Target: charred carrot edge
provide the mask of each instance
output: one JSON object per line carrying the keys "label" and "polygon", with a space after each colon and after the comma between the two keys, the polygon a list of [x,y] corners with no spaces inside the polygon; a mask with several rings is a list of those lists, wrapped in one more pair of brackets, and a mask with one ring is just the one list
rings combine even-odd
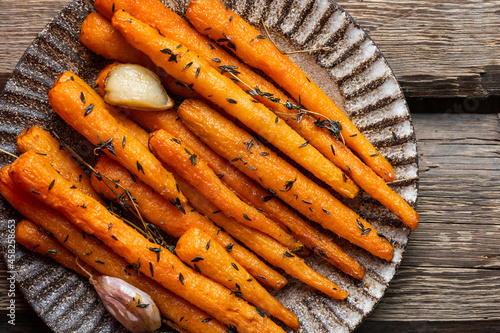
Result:
{"label": "charred carrot edge", "polygon": [[[178,112],[186,126],[191,130],[203,141],[228,160],[232,161],[233,165],[265,187],[274,191],[278,197],[296,209],[305,216],[354,244],[385,260],[391,260],[394,252],[393,248],[383,235],[379,234],[375,228],[350,209],[344,205],[326,190],[318,185],[265,146],[256,146],[251,153],[242,144],[252,139],[251,135],[213,110],[207,104],[203,108],[184,108]],[[248,167],[255,169],[251,171]]]}
{"label": "charred carrot edge", "polygon": [[[179,237],[190,228],[196,227],[207,233],[225,247],[231,250],[230,255],[260,281],[274,289],[281,289],[287,282],[286,278],[268,266],[251,252],[237,243],[226,233],[212,223],[209,219],[195,211],[188,205],[184,206],[184,213],[180,211],[160,195],[152,190],[149,186],[134,178],[128,171],[115,161],[102,154],[94,168],[98,171],[117,181],[128,190],[135,199],[144,218],[167,233],[175,237]],[[120,187],[114,189],[115,193],[104,183],[106,179],[98,180],[94,175],[90,180],[96,191],[103,194],[107,199],[118,200],[117,196],[123,195],[123,191]],[[259,275],[267,278],[259,278]]]}
{"label": "charred carrot edge", "polygon": [[97,13],[90,13],[84,21],[81,27],[80,34],[80,41],[88,48],[94,52],[103,56],[108,59],[118,61],[122,63],[132,63],[144,66],[156,72],[159,76],[163,84],[167,90],[177,95],[187,98],[193,98],[199,96],[194,91],[157,68],[147,55],[133,48],[121,35],[117,30],[112,27],[111,22],[101,15]]}
{"label": "charred carrot edge", "polygon": [[172,168],[192,185],[196,187],[205,197],[220,208],[225,215],[230,215],[240,223],[259,230],[269,235],[293,251],[301,249],[304,245],[296,240],[273,221],[268,218],[255,208],[250,206],[237,197],[235,193],[225,186],[214,172],[205,162],[192,152],[193,150],[164,130],[160,130],[155,132],[151,135],[149,144],[150,148],[161,161]]}
{"label": "charred carrot edge", "polygon": [[[175,120],[179,115],[170,111],[170,117],[164,112],[155,117],[150,116],[140,117],[149,125],[147,119],[156,119],[156,124],[164,124],[173,129],[191,142],[195,142],[196,151],[202,158],[206,156],[212,168],[220,175],[225,175],[220,179],[225,182],[242,197],[247,199],[256,207],[260,208],[284,228],[291,231],[295,236],[319,255],[346,273],[357,279],[363,278],[365,269],[357,261],[346,253],[326,235],[322,233],[294,213],[276,197],[275,193],[265,190],[219,155],[201,141],[180,122]],[[179,107],[180,112],[185,109],[205,109],[206,104],[197,100],[190,99],[183,102]],[[249,150],[252,151],[253,145],[258,146],[258,141],[254,140]],[[136,117],[134,112],[131,117]]]}
{"label": "charred carrot edge", "polygon": [[235,261],[221,244],[200,229],[192,228],[182,235],[178,241],[176,247],[176,253],[180,259],[204,275],[211,278],[237,293],[241,297],[275,317],[279,319],[288,326],[295,330],[298,330],[300,324],[298,318],[278,301],[264,288],[242,267]]}
{"label": "charred carrot edge", "polygon": [[312,287],[336,299],[345,299],[348,294],[333,282],[323,276],[315,271],[306,264],[303,259],[291,253],[279,243],[271,237],[259,231],[240,224],[231,217],[220,214],[214,213],[215,206],[186,181],[179,176],[175,175],[180,187],[186,194],[194,208],[208,217],[234,237],[242,241],[245,245],[256,253],[261,256],[273,266],[282,268],[286,273],[298,279]]}
{"label": "charred carrot edge", "polygon": [[85,94],[82,86],[75,81],[57,82],[49,92],[49,100],[53,108],[67,123],[78,131],[94,145],[100,145],[102,150],[110,157],[116,159],[138,178],[147,183],[166,198],[183,204],[187,201],[178,190],[174,179],[170,173],[166,171],[156,157],[128,131],[116,121],[106,108],[102,106],[103,102],[98,95],[99,99],[93,94]]}
{"label": "charred carrot edge", "polygon": [[44,156],[50,161],[51,165],[78,188],[95,199],[100,201],[102,200],[92,187],[88,176],[68,152],[62,148],[61,143],[48,132],[37,126],[36,125],[19,133],[16,139],[17,141],[18,150],[23,153],[29,150],[32,150]]}
{"label": "charred carrot edge", "polygon": [[210,38],[218,41],[229,40],[234,44],[234,51],[244,62],[253,67],[260,69],[291,95],[294,99],[299,101],[305,108],[323,115],[327,118],[339,121],[342,126],[342,132],[347,145],[357,152],[362,158],[375,172],[388,181],[393,181],[395,177],[394,170],[390,164],[359,131],[342,111],[289,57],[285,55],[267,38],[262,38],[261,33],[232,11],[228,9],[218,0],[194,0],[190,2],[186,15],[190,21],[199,32],[207,33]]}
{"label": "charred carrot edge", "polygon": [[76,256],[69,251],[63,246],[59,244],[56,240],[48,235],[34,223],[28,220],[23,219],[16,225],[15,234],[16,241],[27,248],[29,250],[45,256],[47,256],[53,259],[62,265],[72,270],[81,275],[86,276],[88,275],[75,263]]}
{"label": "charred carrot edge", "polygon": [[[55,171],[43,157],[33,152],[28,152],[21,155],[11,166],[9,174],[12,179],[19,184],[20,188],[53,208],[57,207],[70,221],[80,227],[89,234],[97,237],[128,262],[133,263],[140,273],[155,280],[168,289],[192,303],[197,305],[222,323],[234,327],[241,332],[284,332],[268,318],[263,318],[256,312],[255,308],[233,294],[226,288],[200,275],[183,264],[175,255],[168,251],[163,251],[158,261],[157,252],[150,250],[151,243],[135,230],[113,215],[103,206],[98,202],[77,189],[71,188],[71,184]],[[48,187],[54,180],[54,184],[50,191]]]}
{"label": "charred carrot edge", "polygon": [[261,104],[252,102],[252,98],[227,77],[223,76],[203,59],[180,44],[159,34],[157,30],[144,23],[139,21],[124,11],[118,11],[113,17],[112,24],[133,46],[144,52],[159,66],[176,79],[192,86],[195,91],[233,116],[237,117],[241,122],[273,144],[283,152],[324,181],[343,196],[354,197],[359,190],[352,180],[345,176],[342,171],[326,158],[288,125],[284,121],[280,121],[268,108]]}
{"label": "charred carrot edge", "polygon": [[[126,269],[128,264],[107,246],[97,239],[85,233],[80,229],[69,222],[67,218],[60,213],[28,195],[17,186],[10,177],[8,173],[10,166],[6,166],[0,170],[0,192],[5,199],[11,203],[13,207],[38,226],[46,230],[55,238],[49,237],[50,242],[57,240],[59,244],[78,257],[83,262],[102,274],[120,278],[146,292],[152,297],[165,317],[181,325],[181,327],[192,332],[208,332],[218,333],[225,332],[225,326],[216,320],[207,321],[210,316],[195,306],[169,291],[148,278],[137,274],[136,269]],[[69,268],[73,269],[76,257],[73,255],[73,261],[67,262]],[[41,245],[33,250],[42,249]],[[62,258],[57,254],[56,260]],[[169,251],[165,249],[161,251]]]}

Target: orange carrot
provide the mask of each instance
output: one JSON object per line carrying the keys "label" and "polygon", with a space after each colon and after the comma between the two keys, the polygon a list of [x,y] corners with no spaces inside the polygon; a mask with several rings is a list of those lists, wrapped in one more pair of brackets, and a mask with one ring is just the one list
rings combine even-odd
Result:
{"label": "orange carrot", "polygon": [[[6,166],[0,170],[0,193],[17,210],[22,214],[32,220],[35,224],[51,233],[54,238],[48,236],[48,241],[55,243],[47,249],[55,249],[62,254],[64,253],[55,244],[64,246],[67,250],[71,251],[72,259],[66,259],[63,264],[72,269],[79,268],[75,263],[76,257],[99,273],[119,278],[135,286],[149,294],[154,300],[163,315],[191,332],[204,332],[220,333],[225,331],[225,326],[216,320],[207,321],[208,315],[195,306],[169,291],[147,277],[138,275],[135,268],[130,269],[127,262],[96,238],[86,235],[82,230],[72,224],[59,212],[33,198],[19,188],[10,177],[8,173],[10,166]],[[43,249],[43,244],[40,242],[32,245],[41,244],[33,250]],[[53,256],[57,260],[63,258],[60,254]]]}
{"label": "orange carrot", "polygon": [[[55,171],[43,157],[33,152],[28,152],[21,155],[11,166],[9,173],[10,177],[26,192],[53,208],[57,207],[72,223],[80,227],[86,232],[100,239],[128,262],[133,264],[144,275],[152,278],[173,292],[201,308],[224,324],[235,327],[239,332],[284,332],[268,318],[263,318],[257,314],[255,308],[233,294],[223,286],[203,277],[184,265],[177,257],[168,251],[162,251],[159,260],[156,252],[150,250],[151,243],[135,230],[113,215],[103,206],[98,202],[77,189],[71,188],[71,184]],[[54,181],[53,187],[49,190],[49,185]]]}
{"label": "orange carrot", "polygon": [[18,134],[17,139],[18,150],[23,153],[29,150],[32,150],[44,156],[50,161],[51,165],[78,188],[95,199],[100,201],[102,200],[92,187],[90,183],[90,179],[68,152],[62,148],[61,143],[48,132],[36,126],[24,130]]}
{"label": "orange carrot", "polygon": [[172,200],[177,201],[181,204],[186,202],[185,197],[178,190],[171,174],[165,170],[159,161],[132,135],[111,116],[107,109],[102,106],[103,102],[92,94],[85,94],[82,90],[82,86],[75,81],[57,82],[49,92],[49,100],[54,110],[69,124],[89,140],[92,144],[97,145],[110,157],[116,159],[138,178],[147,183],[166,198]]}
{"label": "orange carrot", "polygon": [[[261,208],[265,214],[278,223],[281,227],[291,231],[297,238],[325,259],[356,279],[361,279],[364,275],[364,268],[338,246],[326,235],[318,231],[292,211],[277,198],[261,187],[202,142],[182,124],[176,111],[169,111],[153,113],[147,113],[139,111],[131,111],[130,116],[151,132],[161,129],[165,129],[179,139],[187,143],[200,158],[206,161],[225,185],[229,187],[241,197],[247,200],[256,207]],[[185,100],[178,108],[189,108],[204,107],[204,104],[194,100]]]}
{"label": "orange carrot", "polygon": [[238,119],[248,127],[263,137],[341,194],[348,197],[356,196],[358,190],[357,186],[338,169],[332,162],[327,159],[289,126],[284,121],[280,121],[270,110],[261,104],[252,102],[253,99],[228,78],[221,75],[204,60],[200,58],[193,52],[188,52],[188,49],[176,42],[161,35],[148,25],[139,21],[123,11],[115,12],[112,23],[115,28],[120,31],[130,44],[148,55],[159,66],[175,78],[192,86],[195,91]]}
{"label": "orange carrot", "polygon": [[232,258],[221,244],[201,230],[193,228],[187,231],[178,241],[175,250],[180,259],[204,275],[211,278],[232,290],[240,296],[268,313],[284,322],[285,324],[295,330],[299,328],[299,322],[297,317],[272,296],[242,267]]}
{"label": "orange carrot", "polygon": [[[391,260],[394,250],[388,241],[377,232],[374,227],[364,220],[357,214],[339,201],[326,190],[315,183],[273,152],[263,145],[257,146],[250,153],[243,144],[252,139],[251,135],[207,106],[204,107],[179,110],[179,114],[187,127],[222,156],[232,161],[233,165],[265,187],[273,190],[276,195],[307,217],[335,233],[339,236],[383,259]],[[249,167],[255,169],[250,171]]]}
{"label": "orange carrot", "polygon": [[23,219],[16,226],[15,233],[16,241],[27,248],[29,250],[51,258],[68,268],[76,272],[81,275],[86,276],[86,274],[76,263],[74,255],[63,246],[59,244],[56,240],[48,235],[35,224],[29,220]]}
{"label": "orange carrot", "polygon": [[248,205],[241,200],[228,188],[221,182],[219,178],[207,164],[195,154],[191,152],[193,149],[185,145],[180,141],[164,130],[159,130],[151,135],[149,144],[151,149],[160,160],[171,167],[192,185],[196,187],[204,196],[221,209],[224,214],[233,216],[240,223],[257,229],[269,235],[293,251],[302,249],[303,245],[281,228],[273,221],[269,219],[255,208]]}
{"label": "orange carrot", "polygon": [[217,207],[215,206],[186,181],[176,175],[179,185],[188,198],[193,207],[210,218],[218,225],[239,240],[256,253],[261,256],[272,265],[282,268],[285,272],[318,290],[336,299],[343,299],[347,297],[347,292],[344,291],[334,283],[312,269],[305,263],[303,259],[292,254],[278,242],[271,237],[259,231],[238,223],[235,219],[216,212]]}
{"label": "orange carrot", "polygon": [[[159,194],[142,182],[133,178],[128,171],[115,161],[102,154],[95,167],[97,171],[117,181],[129,191],[139,208],[144,218],[172,236],[179,237],[190,228],[199,228],[215,239],[223,246],[232,249],[230,253],[232,257],[263,283],[275,289],[281,289],[287,282],[285,278],[264,263],[252,253],[234,241],[226,232],[222,231],[207,218],[194,210],[188,205],[184,206],[184,213],[178,210]],[[117,200],[125,195],[121,188],[113,188],[113,192],[105,183],[106,179],[99,180],[94,175],[91,179],[93,187],[108,199]],[[258,275],[266,277],[265,279],[259,278]]]}
{"label": "orange carrot", "polygon": [[187,98],[193,98],[199,96],[190,89],[167,74],[162,70],[157,68],[151,60],[143,53],[133,48],[121,35],[117,30],[112,27],[111,22],[101,15],[97,13],[90,13],[84,21],[81,27],[80,34],[80,41],[87,47],[94,52],[103,56],[108,59],[115,60],[124,63],[129,63],[138,64],[153,70],[160,78],[163,84],[167,90],[177,95]]}
{"label": "orange carrot", "polygon": [[279,50],[270,40],[261,37],[261,33],[246,22],[240,17],[217,0],[192,0],[188,6],[187,17],[199,32],[205,33],[214,40],[230,40],[233,44],[235,53],[247,64],[261,70],[265,73],[297,100],[307,109],[323,115],[326,119],[332,119],[340,122],[342,126],[342,133],[347,145],[357,152],[360,157],[378,174],[388,181],[393,181],[395,177],[394,170],[390,164],[359,131],[337,105],[306,75],[301,68]]}

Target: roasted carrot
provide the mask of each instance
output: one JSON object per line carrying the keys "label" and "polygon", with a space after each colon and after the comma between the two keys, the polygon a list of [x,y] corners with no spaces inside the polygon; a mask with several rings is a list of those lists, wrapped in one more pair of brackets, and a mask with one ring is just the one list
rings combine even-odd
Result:
{"label": "roasted carrot", "polygon": [[[364,268],[353,258],[344,252],[330,237],[319,231],[301,218],[273,195],[237,169],[200,140],[179,121],[177,112],[160,113],[156,116],[150,116],[138,117],[133,111],[132,116],[135,120],[141,118],[143,126],[154,128],[153,119],[155,124],[173,129],[177,137],[183,138],[195,146],[195,151],[201,158],[205,158],[214,171],[220,176],[222,175],[221,180],[238,193],[239,196],[246,199],[256,207],[261,208],[268,216],[295,235],[301,241],[324,259],[330,262],[343,271],[357,279],[361,279],[364,275]],[[208,106],[200,100],[186,100],[179,106],[179,110],[190,109],[203,109]],[[258,140],[253,140],[252,145],[259,145]]]}
{"label": "roasted carrot", "polygon": [[[133,119],[140,123],[143,127],[152,132],[161,129],[165,129],[179,139],[187,143],[200,158],[204,159],[214,171],[225,185],[229,187],[241,197],[247,200],[256,207],[262,209],[265,214],[278,223],[281,227],[291,231],[297,238],[325,259],[356,279],[361,279],[364,275],[364,268],[338,246],[326,235],[317,230],[293,212],[277,198],[263,188],[233,166],[201,141],[182,124],[176,111],[169,111],[153,113],[147,113],[133,110],[130,114]],[[189,99],[184,101],[179,108],[190,108],[203,107],[206,105],[198,101]]]}
{"label": "roasted carrot", "polygon": [[202,274],[220,283],[233,291],[243,298],[280,320],[292,329],[297,330],[300,324],[298,318],[271,295],[242,267],[235,261],[221,244],[200,229],[192,228],[182,235],[176,245],[176,253],[182,261],[189,265]]}
{"label": "roasted carrot", "polygon": [[227,8],[217,0],[192,0],[189,5],[186,15],[198,31],[205,33],[211,38],[218,41],[230,40],[233,44],[235,53],[247,64],[261,70],[265,73],[297,100],[307,109],[320,114],[327,118],[341,122],[343,136],[347,145],[357,152],[362,158],[375,172],[388,181],[395,180],[395,174],[391,165],[373,146],[352,123],[337,105],[287,56],[282,53],[273,43],[235,13]]}
{"label": "roasted carrot", "polygon": [[[390,243],[371,225],[350,209],[344,205],[326,190],[318,185],[265,146],[256,146],[250,153],[243,144],[252,139],[251,135],[207,106],[203,108],[179,109],[179,114],[186,126],[219,154],[232,162],[234,166],[267,188],[271,189],[279,197],[307,217],[356,245],[385,260],[391,260],[394,251]],[[255,169],[251,171],[248,167]]]}
{"label": "roasted carrot", "polygon": [[291,253],[283,246],[271,237],[259,231],[238,223],[234,218],[217,213],[217,207],[215,206],[186,181],[179,176],[175,175],[180,187],[185,193],[193,207],[213,220],[214,222],[236,238],[243,242],[244,244],[271,264],[282,269],[288,274],[298,279],[312,287],[336,299],[343,299],[347,297],[347,293],[334,283],[312,269],[305,263],[303,259]]}
{"label": "roasted carrot", "polygon": [[191,152],[193,150],[164,130],[160,130],[152,134],[149,142],[150,148],[161,161],[167,164],[194,186],[208,199],[222,210],[225,215],[231,215],[239,222],[259,230],[269,235],[293,251],[302,249],[303,245],[280,227],[276,223],[265,216],[255,208],[250,206],[237,197],[235,193],[225,186],[214,172],[206,163],[195,154]]}
{"label": "roasted carrot", "polygon": [[[127,189],[135,200],[144,218],[172,236],[179,237],[190,228],[199,228],[215,239],[223,246],[231,249],[230,255],[260,281],[274,289],[281,289],[287,282],[285,278],[264,263],[251,252],[237,243],[226,233],[212,223],[209,219],[195,211],[188,205],[184,206],[185,215],[160,195],[152,190],[149,186],[139,180],[134,179],[127,170],[115,161],[102,154],[95,167],[96,170],[114,180]],[[106,179],[99,180],[94,175],[91,179],[93,187],[108,199],[115,200],[124,196],[124,191],[120,188],[116,188],[112,185],[113,191],[105,184]],[[259,275],[266,278],[260,278]]]}
{"label": "roasted carrot", "polygon": [[187,98],[191,98],[199,96],[183,84],[174,79],[162,70],[156,67],[152,61],[143,53],[133,48],[121,35],[117,30],[112,27],[111,22],[101,15],[97,13],[90,13],[84,21],[81,27],[80,34],[80,41],[87,47],[94,52],[103,56],[108,59],[118,61],[124,63],[128,63],[139,64],[152,70],[158,74],[163,84],[167,90],[177,95]]}
{"label": "roasted carrot", "polygon": [[84,276],[86,276],[85,272],[76,264],[75,256],[63,246],[59,244],[56,240],[47,234],[35,224],[29,220],[23,219],[16,225],[15,234],[16,241],[27,248],[29,250],[51,258],[68,268]]}
{"label": "roasted carrot", "polygon": [[[181,327],[192,332],[224,332],[226,328],[215,319],[209,321],[205,319],[211,317],[193,305],[144,276],[138,275],[135,268],[127,268],[128,264],[107,246],[97,239],[84,233],[82,230],[70,223],[68,219],[58,211],[49,207],[21,190],[10,177],[8,173],[10,166],[6,166],[0,170],[0,193],[15,209],[51,234],[54,238],[48,237],[52,241],[57,241],[73,254],[73,262],[66,260],[63,264],[72,269],[75,263],[76,256],[95,270],[102,274],[120,278],[148,293],[155,301],[163,315],[174,322],[179,323]],[[43,248],[42,244],[34,249],[35,250]],[[54,259],[62,259],[59,254]],[[162,254],[165,249],[160,249]]]}
{"label": "roasted carrot", "polygon": [[[20,188],[53,208],[57,208],[74,224],[80,227],[86,232],[97,237],[135,267],[144,275],[152,278],[168,289],[204,310],[224,324],[235,327],[239,332],[284,332],[268,318],[263,318],[256,312],[255,308],[233,294],[226,288],[200,275],[186,266],[174,255],[168,251],[162,251],[159,260],[156,252],[150,250],[152,244],[138,232],[113,215],[103,206],[98,202],[77,189],[71,188],[71,184],[55,171],[43,157],[33,152],[28,152],[21,155],[11,166],[9,174],[12,179],[19,184]],[[55,183],[49,191],[49,185]]]}
{"label": "roasted carrot", "polygon": [[138,178],[147,183],[166,198],[184,204],[186,201],[183,195],[177,189],[175,181],[170,173],[164,169],[160,162],[132,135],[121,125],[116,121],[102,104],[102,100],[97,99],[93,94],[85,94],[82,90],[82,86],[75,81],[57,82],[49,92],[49,100],[54,110],[70,125],[77,130],[93,144],[96,145],[110,157],[116,159]]}
{"label": "roasted carrot", "polygon": [[221,75],[204,60],[180,44],[159,34],[156,30],[134,18],[124,11],[115,12],[112,23],[133,46],[147,54],[158,65],[175,78],[192,86],[195,91],[238,119],[248,127],[263,137],[341,194],[350,198],[357,194],[358,189],[352,180],[346,177],[336,166],[313,147],[307,144],[306,140],[302,137],[283,121],[279,120],[270,110],[261,104],[252,102],[253,99],[228,78]]}
{"label": "roasted carrot", "polygon": [[48,132],[37,126],[35,126],[24,130],[16,136],[17,142],[18,150],[23,153],[29,150],[32,150],[46,157],[54,168],[60,172],[63,176],[88,195],[92,196],[96,200],[102,200],[92,187],[88,176],[68,152],[62,148],[61,143]]}
{"label": "roasted carrot", "polygon": [[126,113],[128,111],[122,111],[118,109],[113,106],[106,104],[96,91],[90,87],[87,83],[75,74],[67,71],[60,75],[57,79],[55,83],[56,84],[69,81],[73,81],[77,83],[80,87],[84,93],[84,95],[92,95],[96,102],[97,102],[111,114],[119,124],[124,126],[128,130],[130,131],[133,136],[143,144],[147,143],[149,138],[149,134],[142,129],[137,123],[131,120]]}

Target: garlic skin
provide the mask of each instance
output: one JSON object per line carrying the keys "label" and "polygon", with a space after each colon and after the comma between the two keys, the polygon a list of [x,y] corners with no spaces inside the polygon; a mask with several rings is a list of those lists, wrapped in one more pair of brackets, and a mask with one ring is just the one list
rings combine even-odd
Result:
{"label": "garlic skin", "polygon": [[104,99],[106,103],[117,106],[145,111],[160,111],[172,108],[174,104],[173,100],[167,94],[158,76],[150,70],[142,66],[131,64],[120,64],[113,67],[106,78],[104,90],[105,92]]}
{"label": "garlic skin", "polygon": [[130,331],[134,333],[151,333],[158,329],[161,325],[161,318],[159,310],[149,295],[139,289],[120,279],[108,276],[100,276],[95,278],[93,277],[89,280],[94,286],[105,307],[111,315]]}

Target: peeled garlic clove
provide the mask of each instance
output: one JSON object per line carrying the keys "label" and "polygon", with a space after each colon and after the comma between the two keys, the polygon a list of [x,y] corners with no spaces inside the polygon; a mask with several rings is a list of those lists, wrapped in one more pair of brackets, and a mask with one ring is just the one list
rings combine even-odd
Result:
{"label": "peeled garlic clove", "polygon": [[145,111],[160,111],[172,108],[174,104],[172,100],[168,95],[162,85],[160,80],[157,75],[147,68],[133,64],[120,64],[113,67],[110,71],[105,81],[105,94],[104,99],[107,103],[118,106],[128,108],[132,108]]}
{"label": "peeled garlic clove", "polygon": [[158,329],[161,325],[161,320],[160,313],[154,302],[148,294],[120,279],[108,276],[100,276],[96,278],[92,277],[90,281],[94,286],[104,305],[108,312],[129,330],[134,333],[151,333]]}

